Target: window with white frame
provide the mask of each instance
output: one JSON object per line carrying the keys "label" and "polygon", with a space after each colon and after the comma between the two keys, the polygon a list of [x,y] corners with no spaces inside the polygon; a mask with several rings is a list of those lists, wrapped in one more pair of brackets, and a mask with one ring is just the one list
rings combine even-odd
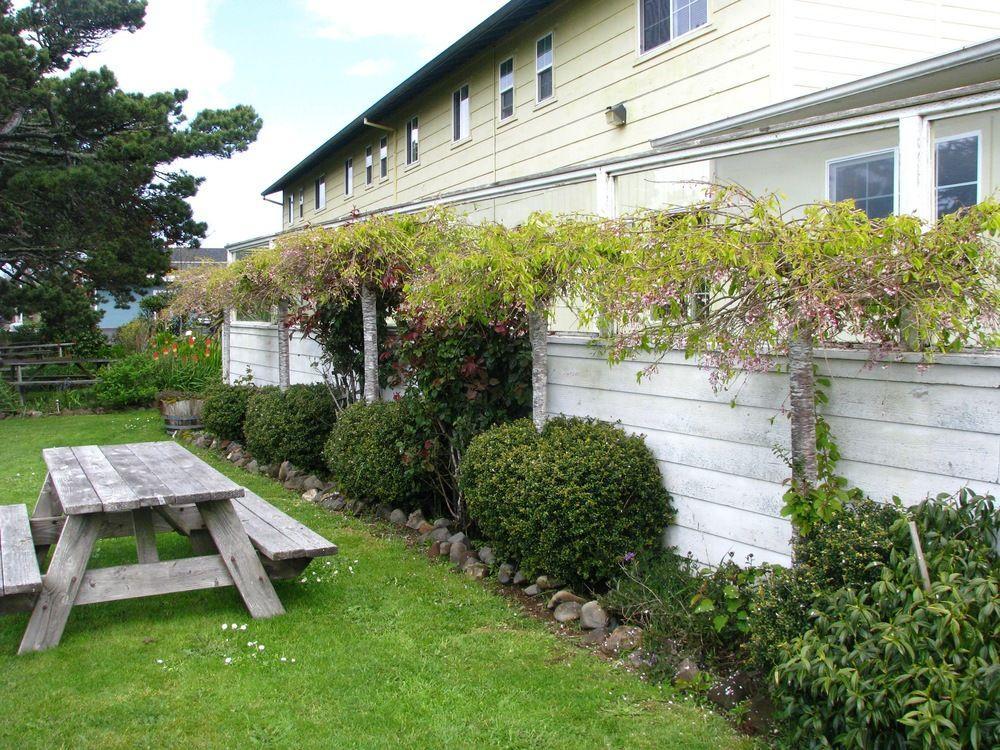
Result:
{"label": "window with white frame", "polygon": [[365,149],[365,181],[368,186],[372,185],[374,180],[374,166],[373,147],[369,144]]}
{"label": "window with white frame", "polygon": [[515,95],[514,59],[510,58],[501,63],[499,67],[499,88],[500,110],[500,120],[503,121],[508,119],[514,115]]}
{"label": "window with white frame", "polygon": [[289,224],[294,223],[294,194],[289,193],[287,200],[287,220]]}
{"label": "window with white frame", "polygon": [[890,215],[895,211],[896,199],[896,155],[894,150],[881,152],[829,162],[829,198],[835,202],[853,200],[856,206],[871,218],[883,218]]}
{"label": "window with white frame", "polygon": [[406,153],[407,164],[413,164],[419,161],[419,120],[416,115],[407,122],[406,131],[407,144]]}
{"label": "window with white frame", "polygon": [[299,218],[305,217],[304,216],[305,192],[303,187],[299,190],[298,203],[298,212]]}
{"label": "window with white frame", "polygon": [[326,177],[323,175],[316,179],[314,187],[314,198],[315,208],[317,211],[325,208],[326,204]]}
{"label": "window with white frame", "polygon": [[380,163],[379,170],[381,179],[387,178],[388,174],[388,136],[382,136],[380,140],[380,155],[379,159]]}
{"label": "window with white frame", "polygon": [[353,193],[354,177],[353,158],[349,158],[345,160],[344,171],[344,195],[350,197]]}
{"label": "window with white frame", "polygon": [[554,66],[553,35],[549,34],[536,41],[536,100],[540,103],[554,97]]}
{"label": "window with white frame", "polygon": [[708,0],[639,0],[640,53],[646,53],[708,23]]}
{"label": "window with white frame", "polygon": [[979,202],[980,185],[979,187],[980,140],[978,132],[936,140],[936,208],[938,217],[958,211],[962,208],[972,206]]}
{"label": "window with white frame", "polygon": [[453,93],[453,141],[459,142],[470,137],[470,108],[469,85],[464,85]]}

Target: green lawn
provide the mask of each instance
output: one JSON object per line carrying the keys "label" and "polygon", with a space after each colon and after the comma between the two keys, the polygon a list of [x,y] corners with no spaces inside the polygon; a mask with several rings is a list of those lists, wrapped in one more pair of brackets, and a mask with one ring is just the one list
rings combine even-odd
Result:
{"label": "green lawn", "polygon": [[[74,609],[60,647],[40,655],[15,656],[28,615],[0,617],[0,747],[135,748],[139,747],[454,748],[477,747],[544,748],[682,748],[686,750],[750,747],[752,742],[737,737],[722,718],[621,671],[550,633],[545,626],[521,614],[515,604],[441,565],[431,565],[421,553],[367,525],[312,507],[272,482],[226,464],[203,452],[214,465],[340,545],[340,556],[315,562],[307,571],[308,580],[276,584],[288,614],[269,621],[250,621],[234,590],[224,589]],[[33,503],[44,476],[42,447],[165,439],[155,412],[135,412],[105,416],[57,417],[0,421],[0,503]],[[127,540],[106,540],[96,550],[97,566],[134,562],[134,549]],[[160,536],[161,555],[181,556],[188,550],[181,537]],[[248,625],[246,630],[221,629],[223,624]]]}

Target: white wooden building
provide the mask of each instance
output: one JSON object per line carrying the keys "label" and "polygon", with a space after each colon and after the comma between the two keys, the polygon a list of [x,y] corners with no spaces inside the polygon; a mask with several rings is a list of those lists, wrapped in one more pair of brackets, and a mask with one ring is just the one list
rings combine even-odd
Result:
{"label": "white wooden building", "polygon": [[[853,199],[873,215],[901,210],[929,219],[1000,191],[1000,33],[1000,5],[992,0],[890,0],[876,4],[852,0],[694,0],[543,2],[512,1],[265,190],[283,195],[284,230],[341,222],[352,210],[402,212],[446,203],[476,219],[518,222],[535,210],[609,215],[684,204],[698,188],[691,181],[735,181],[756,192],[779,191],[792,206],[826,198]],[[647,436],[680,513],[666,540],[709,564],[732,552],[739,560],[788,562],[790,527],[778,514],[788,469],[773,451],[788,444],[788,427],[780,412],[788,388],[780,375],[755,376],[731,392],[715,394],[699,365],[671,352],[656,376],[637,382],[638,360],[609,368],[566,306],[554,311],[549,351],[550,407],[553,413],[596,416]],[[868,369],[863,352],[829,351],[822,366],[834,379],[826,414],[842,450],[841,472],[876,498],[914,500],[967,485],[1000,492],[1000,358],[990,351],[950,356],[921,373],[911,355]],[[232,320],[225,354],[232,379],[251,371],[257,383],[278,382],[277,333],[267,321]],[[289,367],[291,383],[316,380],[315,345],[293,336]],[[268,245],[267,236],[229,246],[231,257]]]}

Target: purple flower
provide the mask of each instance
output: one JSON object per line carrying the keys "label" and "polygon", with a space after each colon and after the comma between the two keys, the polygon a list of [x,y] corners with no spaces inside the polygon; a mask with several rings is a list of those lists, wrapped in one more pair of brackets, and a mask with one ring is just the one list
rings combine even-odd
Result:
{"label": "purple flower", "polygon": [[633,561],[636,557],[636,553],[632,552],[628,552],[624,555],[623,560],[625,563],[629,563]]}

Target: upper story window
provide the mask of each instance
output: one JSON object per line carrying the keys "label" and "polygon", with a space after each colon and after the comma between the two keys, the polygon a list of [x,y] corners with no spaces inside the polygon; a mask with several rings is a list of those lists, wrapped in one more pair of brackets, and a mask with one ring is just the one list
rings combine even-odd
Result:
{"label": "upper story window", "polygon": [[406,131],[407,144],[406,150],[407,165],[416,163],[419,159],[419,118],[415,116],[407,122]]}
{"label": "upper story window", "polygon": [[706,24],[708,19],[708,0],[639,0],[640,30],[640,51],[644,53],[661,46],[680,36]]}
{"label": "upper story window", "polygon": [[470,137],[470,109],[469,86],[464,85],[453,93],[453,141],[461,141]]}
{"label": "upper story window", "polygon": [[380,164],[379,168],[380,178],[383,179],[387,178],[388,174],[388,136],[382,136],[380,140],[380,156],[379,158]]}
{"label": "upper story window", "polygon": [[348,158],[345,162],[344,191],[345,196],[350,197],[353,193],[354,177],[353,158]]}
{"label": "upper story window", "polygon": [[374,166],[373,147],[369,144],[365,149],[365,181],[368,186],[372,185],[374,180]]}
{"label": "upper story window", "polygon": [[289,224],[294,223],[294,193],[289,193],[287,200],[287,220]]}
{"label": "upper story window", "polygon": [[553,35],[549,34],[536,41],[536,78],[537,82],[536,93],[536,99],[539,103],[554,97],[554,70]]}
{"label": "upper story window", "polygon": [[304,217],[304,213],[305,193],[304,188],[299,189],[298,206],[299,204],[298,212],[299,218]]}
{"label": "upper story window", "polygon": [[962,208],[972,206],[979,202],[979,184],[980,140],[978,133],[939,139],[936,143],[936,203],[938,217],[955,212]]}
{"label": "upper story window", "polygon": [[831,200],[838,202],[853,199],[857,207],[873,219],[889,216],[895,211],[896,197],[896,155],[894,150],[829,162],[829,193]]}
{"label": "upper story window", "polygon": [[315,181],[314,190],[315,209],[318,211],[324,209],[326,205],[326,178],[324,174]]}
{"label": "upper story window", "polygon": [[499,67],[500,120],[503,121],[514,115],[515,97],[514,59],[510,58],[502,62]]}

